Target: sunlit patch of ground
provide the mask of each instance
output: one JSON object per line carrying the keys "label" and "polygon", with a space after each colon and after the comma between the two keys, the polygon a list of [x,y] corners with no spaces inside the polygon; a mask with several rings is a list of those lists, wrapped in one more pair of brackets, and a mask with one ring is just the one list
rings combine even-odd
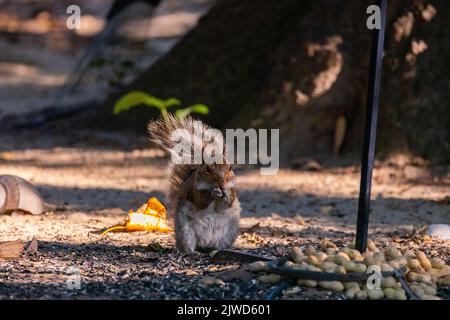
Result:
{"label": "sunlit patch of ground", "polygon": [[[125,233],[108,234],[102,237],[94,231],[123,222],[129,208],[136,208],[152,195],[164,201],[164,191],[167,186],[165,165],[166,159],[161,151],[146,147],[145,139],[132,144],[133,136],[107,140],[108,134],[89,133],[90,140],[82,142],[75,131],[70,136],[79,142],[68,146],[68,138],[60,135],[56,137],[31,132],[20,137],[4,134],[0,162],[0,173],[20,175],[36,185],[48,204],[49,212],[39,216],[13,214],[0,217],[0,241],[13,240],[29,241],[35,235],[40,244],[37,256],[24,258],[14,261],[0,261],[0,297],[49,298],[223,298],[263,298],[269,289],[248,281],[230,280],[223,286],[204,287],[198,282],[207,275],[214,275],[224,268],[234,268],[238,265],[224,267],[212,264],[209,254],[181,255],[175,251],[173,234]],[[256,168],[237,168],[239,195],[243,209],[240,234],[235,247],[270,256],[285,255],[293,244],[317,243],[325,237],[339,244],[352,242],[354,238],[359,177],[358,167],[336,167],[313,172],[285,169],[281,169],[277,175],[269,177],[261,176]],[[440,256],[448,261],[450,255],[448,242],[423,240],[413,234],[422,225],[433,223],[449,223],[448,183],[445,177],[435,183],[412,181],[404,178],[404,168],[382,166],[375,169],[370,233],[380,246],[394,245],[400,248],[422,248],[431,256]],[[69,290],[65,282],[70,278],[70,266],[80,271],[82,282],[81,290]]]}

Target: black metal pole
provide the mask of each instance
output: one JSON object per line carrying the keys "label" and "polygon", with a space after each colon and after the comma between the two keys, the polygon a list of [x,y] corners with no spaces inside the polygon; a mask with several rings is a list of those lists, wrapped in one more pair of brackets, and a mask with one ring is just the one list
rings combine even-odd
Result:
{"label": "black metal pole", "polygon": [[370,60],[370,65],[365,122],[362,161],[361,171],[360,190],[358,206],[356,241],[355,247],[361,252],[365,252],[367,244],[370,203],[372,174],[374,163],[378,109],[379,105],[380,84],[381,76],[386,16],[387,0],[377,0],[377,4],[380,9],[381,29],[373,29],[372,34],[372,48]]}

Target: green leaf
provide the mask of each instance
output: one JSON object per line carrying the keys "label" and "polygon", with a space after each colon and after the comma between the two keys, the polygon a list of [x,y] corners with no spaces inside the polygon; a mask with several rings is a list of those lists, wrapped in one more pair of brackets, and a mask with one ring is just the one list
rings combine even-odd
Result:
{"label": "green leaf", "polygon": [[193,112],[206,115],[209,114],[209,109],[206,105],[202,104],[194,104],[196,105],[192,105],[189,107],[191,110],[191,112]]}
{"label": "green leaf", "polygon": [[175,115],[177,119],[181,120],[185,118],[190,114],[192,113],[207,114],[209,113],[209,109],[206,105],[202,104],[194,104],[196,105],[192,105],[186,108],[176,110]]}
{"label": "green leaf", "polygon": [[179,105],[181,102],[179,100],[171,98],[167,100],[160,99],[150,95],[146,94],[146,98],[144,102],[146,105],[150,106],[155,107],[161,110],[163,109],[167,109],[169,107],[173,105]]}
{"label": "green leaf", "polygon": [[115,103],[113,112],[115,113],[113,114],[118,114],[124,111],[130,110],[131,108],[139,105],[146,104],[147,98],[148,100],[148,96],[149,95],[144,92],[139,91],[135,91],[127,94],[122,97]]}
{"label": "green leaf", "polygon": [[188,108],[182,108],[184,109],[179,109],[175,111],[175,117],[179,120],[181,120],[188,116],[191,112],[192,111]]}
{"label": "green leaf", "polygon": [[173,106],[177,106],[181,104],[181,101],[179,99],[173,98],[168,98],[170,99],[165,100],[166,108],[172,107]]}
{"label": "green leaf", "polygon": [[172,106],[178,105],[182,102],[179,100],[174,98],[170,98],[166,100],[159,99],[144,92],[140,91],[134,91],[127,94],[122,97],[115,103],[113,113],[118,114],[124,111],[127,111],[136,106],[141,105],[145,105],[158,108],[161,111],[166,109]]}

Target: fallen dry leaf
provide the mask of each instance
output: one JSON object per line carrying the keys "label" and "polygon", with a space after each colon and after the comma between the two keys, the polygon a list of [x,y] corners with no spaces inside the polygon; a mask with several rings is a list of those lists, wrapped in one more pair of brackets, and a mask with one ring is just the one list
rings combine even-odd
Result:
{"label": "fallen dry leaf", "polygon": [[248,228],[248,232],[253,232],[257,231],[258,228],[260,228],[260,222],[257,223]]}
{"label": "fallen dry leaf", "polygon": [[334,139],[334,143],[333,150],[335,154],[338,154],[342,146],[344,139],[346,131],[346,118],[342,115],[341,115],[336,119],[335,126]]}
{"label": "fallen dry leaf", "polygon": [[37,254],[38,250],[38,242],[36,238],[37,237],[33,237],[33,238],[28,246],[26,250],[28,254]]}
{"label": "fallen dry leaf", "polygon": [[203,285],[225,285],[225,283],[221,280],[220,279],[209,276],[202,278],[199,283]]}
{"label": "fallen dry leaf", "polygon": [[211,265],[208,269],[208,271],[213,272],[215,272],[221,269],[217,266],[212,265],[212,267]]}
{"label": "fallen dry leaf", "polygon": [[251,243],[256,244],[261,244],[265,243],[265,241],[262,237],[255,233],[243,233],[241,236],[242,238]]}
{"label": "fallen dry leaf", "polygon": [[295,286],[282,291],[283,295],[292,295],[302,291],[301,287]]}
{"label": "fallen dry leaf", "polygon": [[301,217],[300,216],[297,220],[297,223],[302,226],[305,226],[306,224],[305,220]]}
{"label": "fallen dry leaf", "polygon": [[309,171],[319,171],[323,168],[322,167],[317,161],[313,160],[309,160],[303,165],[303,169]]}
{"label": "fallen dry leaf", "polygon": [[323,238],[319,245],[319,247],[323,250],[327,249],[325,248],[330,248],[337,249],[337,246],[327,238],[325,238],[327,237]]}
{"label": "fallen dry leaf", "polygon": [[187,270],[185,274],[188,276],[195,276],[200,274],[196,271],[192,270]]}
{"label": "fallen dry leaf", "polygon": [[0,259],[15,259],[20,257],[22,252],[23,252],[25,245],[23,242],[17,241],[7,241],[9,242],[4,242],[0,243]]}

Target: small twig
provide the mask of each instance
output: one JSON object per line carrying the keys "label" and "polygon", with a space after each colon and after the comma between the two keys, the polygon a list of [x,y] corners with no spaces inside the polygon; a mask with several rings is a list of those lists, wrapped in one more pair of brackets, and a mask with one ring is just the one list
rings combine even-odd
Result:
{"label": "small twig", "polygon": [[282,294],[283,291],[289,288],[290,284],[289,280],[285,282],[283,282],[275,287],[267,296],[266,300],[273,300],[277,297]]}
{"label": "small twig", "polygon": [[408,191],[416,186],[415,184],[411,184],[409,185],[408,185],[400,190],[401,191],[396,192],[399,194],[402,194],[407,191]]}
{"label": "small twig", "polygon": [[215,263],[238,262],[248,263],[258,261],[273,261],[273,259],[249,253],[242,252],[234,250],[220,250],[214,255],[213,260]]}
{"label": "small twig", "polygon": [[404,277],[404,273],[399,270],[395,269],[397,270],[394,270],[394,277],[400,282],[402,286],[405,291],[406,295],[412,300],[420,300],[415,293],[411,290],[406,281]]}

